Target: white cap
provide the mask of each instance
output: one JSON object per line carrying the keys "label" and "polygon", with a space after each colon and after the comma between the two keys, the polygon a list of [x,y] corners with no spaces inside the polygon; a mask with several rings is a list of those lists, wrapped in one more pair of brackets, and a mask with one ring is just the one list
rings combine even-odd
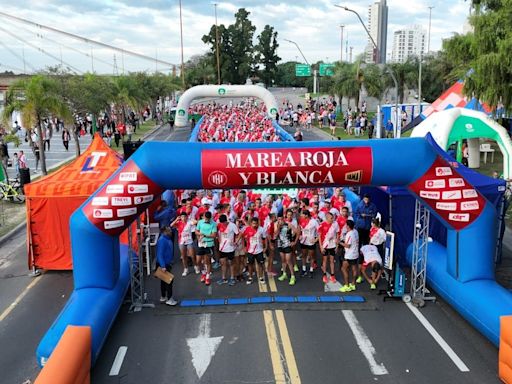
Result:
{"label": "white cap", "polygon": [[201,201],[202,206],[203,205],[207,205],[205,204],[211,205],[213,204],[212,200],[207,198],[208,197],[203,197]]}

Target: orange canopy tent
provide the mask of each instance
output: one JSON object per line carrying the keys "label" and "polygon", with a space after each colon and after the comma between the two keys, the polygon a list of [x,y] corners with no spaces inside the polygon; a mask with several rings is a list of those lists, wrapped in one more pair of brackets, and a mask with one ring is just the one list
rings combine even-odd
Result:
{"label": "orange canopy tent", "polygon": [[27,241],[29,264],[29,268],[35,267],[50,270],[72,270],[72,261],[69,228],[69,219],[73,212],[115,172],[123,161],[121,156],[107,145],[97,133],[90,145],[82,155],[64,167],[53,173],[24,187],[26,198],[27,224]]}

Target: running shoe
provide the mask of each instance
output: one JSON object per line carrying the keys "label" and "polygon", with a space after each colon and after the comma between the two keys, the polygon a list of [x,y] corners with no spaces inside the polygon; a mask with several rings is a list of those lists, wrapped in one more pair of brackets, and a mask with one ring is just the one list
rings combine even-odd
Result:
{"label": "running shoe", "polygon": [[317,269],[318,267],[318,265],[315,259],[313,262],[313,269]]}
{"label": "running shoe", "polygon": [[372,283],[371,285],[370,283],[370,288],[371,290],[375,290],[377,288],[376,285],[377,284]]}
{"label": "running shoe", "polygon": [[356,285],[354,284],[349,284],[350,289],[351,291],[355,291],[356,289]]}
{"label": "running shoe", "polygon": [[303,270],[301,273],[301,277],[306,277],[308,273],[307,274],[307,270]]}
{"label": "running shoe", "polygon": [[351,290],[351,289],[349,285],[343,285],[339,290],[339,291],[344,293],[352,291]]}
{"label": "running shoe", "polygon": [[326,275],[325,276],[324,274],[322,279],[323,283],[326,283],[324,284],[328,283],[328,279]]}
{"label": "running shoe", "polygon": [[236,280],[234,278],[230,278],[228,282],[229,287],[230,286],[234,286],[236,284]]}
{"label": "running shoe", "polygon": [[205,285],[208,286],[211,284],[210,278],[208,277],[206,277],[205,280]]}
{"label": "running shoe", "polygon": [[287,279],[288,278],[286,273],[283,272],[281,275],[282,276],[279,276],[278,280],[281,281],[283,281]]}
{"label": "running shoe", "polygon": [[330,277],[330,281],[333,283],[337,282],[336,281],[336,279],[334,275],[331,275]]}
{"label": "running shoe", "polygon": [[221,265],[220,264],[220,263],[216,261],[216,263],[215,261],[212,265],[212,268],[215,270],[219,269]]}
{"label": "running shoe", "polygon": [[194,266],[194,268],[195,274],[199,274],[200,272],[200,268],[198,266]]}
{"label": "running shoe", "polygon": [[299,269],[297,264],[295,264],[294,267],[294,272],[299,272]]}
{"label": "running shoe", "polygon": [[206,275],[205,274],[201,274],[200,282],[204,283],[206,278]]}
{"label": "running shoe", "polygon": [[179,303],[175,299],[171,297],[171,298],[164,303],[167,305],[171,306],[175,306]]}
{"label": "running shoe", "polygon": [[184,277],[188,275],[188,268],[186,270],[185,268],[182,274],[182,277]]}
{"label": "running shoe", "polygon": [[160,302],[163,303],[167,301],[167,297],[162,296],[161,298],[160,296]]}
{"label": "running shoe", "polygon": [[262,278],[259,278],[259,283],[263,285],[266,284],[265,278],[264,277],[260,277]]}
{"label": "running shoe", "polygon": [[246,282],[247,286],[248,285],[252,284],[253,281],[252,278],[248,278]]}
{"label": "running shoe", "polygon": [[218,286],[219,285],[227,284],[228,282],[228,280],[226,279],[219,279],[217,282]]}
{"label": "running shoe", "polygon": [[291,286],[295,285],[296,281],[296,279],[294,275],[290,277],[289,285]]}
{"label": "running shoe", "polygon": [[274,277],[278,275],[276,272],[272,271],[266,273],[268,274],[266,275]]}
{"label": "running shoe", "polygon": [[363,278],[362,276],[358,276],[356,280],[356,284],[357,282],[358,284],[363,282]]}

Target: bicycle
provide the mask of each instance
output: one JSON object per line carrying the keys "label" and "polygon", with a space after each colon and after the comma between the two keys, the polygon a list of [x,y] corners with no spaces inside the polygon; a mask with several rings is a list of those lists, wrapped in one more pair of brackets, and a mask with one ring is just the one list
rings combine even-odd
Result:
{"label": "bicycle", "polygon": [[10,183],[0,182],[0,197],[5,200],[9,200],[16,203],[21,203],[25,202],[25,197],[23,189],[20,182],[18,178],[11,180],[8,182]]}

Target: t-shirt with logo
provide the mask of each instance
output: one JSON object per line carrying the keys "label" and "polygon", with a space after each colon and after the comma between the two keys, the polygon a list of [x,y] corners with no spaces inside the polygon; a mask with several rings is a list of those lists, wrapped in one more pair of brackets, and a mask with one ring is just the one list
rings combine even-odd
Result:
{"label": "t-shirt with logo", "polygon": [[262,252],[264,248],[263,246],[263,242],[266,237],[266,233],[262,227],[254,228],[248,225],[243,232],[244,237],[247,245],[247,253],[254,254],[258,254]]}
{"label": "t-shirt with logo", "polygon": [[330,223],[324,222],[319,226],[318,231],[320,242],[324,249],[331,249],[336,247],[337,235],[339,231],[339,225],[335,222]]}
{"label": "t-shirt with logo", "polygon": [[286,248],[291,246],[292,238],[293,234],[293,230],[290,224],[286,222],[284,222],[280,228],[279,231],[277,238],[277,246],[280,248]]}
{"label": "t-shirt with logo", "polygon": [[351,260],[358,259],[359,257],[358,249],[359,247],[359,238],[357,230],[353,229],[349,231],[348,231],[346,235],[345,236],[345,244],[349,245],[349,247],[345,249],[345,259]]}
{"label": "t-shirt with logo", "polygon": [[[197,223],[196,230],[198,231],[203,235],[211,235],[217,231],[217,226],[215,222],[211,220],[207,223],[203,218]],[[202,237],[198,242],[198,246],[203,248],[210,247],[214,246],[214,237]]]}
{"label": "t-shirt with logo", "polygon": [[177,229],[178,233],[178,243],[181,245],[189,245],[193,243],[192,234],[194,230],[194,226],[193,225],[190,221],[185,222],[181,221],[179,221],[174,225]]}
{"label": "t-shirt with logo", "polygon": [[310,246],[315,244],[315,241],[318,235],[318,230],[319,226],[318,221],[313,218],[308,219],[303,219],[299,220],[299,224],[301,228],[300,243],[306,245]]}
{"label": "t-shirt with logo", "polygon": [[383,228],[372,227],[370,230],[370,244],[378,246],[386,242],[386,233]]}
{"label": "t-shirt with logo", "polygon": [[235,240],[235,236],[238,235],[239,231],[237,226],[231,222],[224,223],[218,223],[217,227],[219,239],[219,251],[227,253],[234,252],[236,248]]}
{"label": "t-shirt with logo", "polygon": [[363,245],[365,246],[361,247],[361,251],[363,254],[365,263],[368,264],[374,261],[376,261],[380,264],[382,265],[382,259],[380,255],[376,246],[374,245]]}

